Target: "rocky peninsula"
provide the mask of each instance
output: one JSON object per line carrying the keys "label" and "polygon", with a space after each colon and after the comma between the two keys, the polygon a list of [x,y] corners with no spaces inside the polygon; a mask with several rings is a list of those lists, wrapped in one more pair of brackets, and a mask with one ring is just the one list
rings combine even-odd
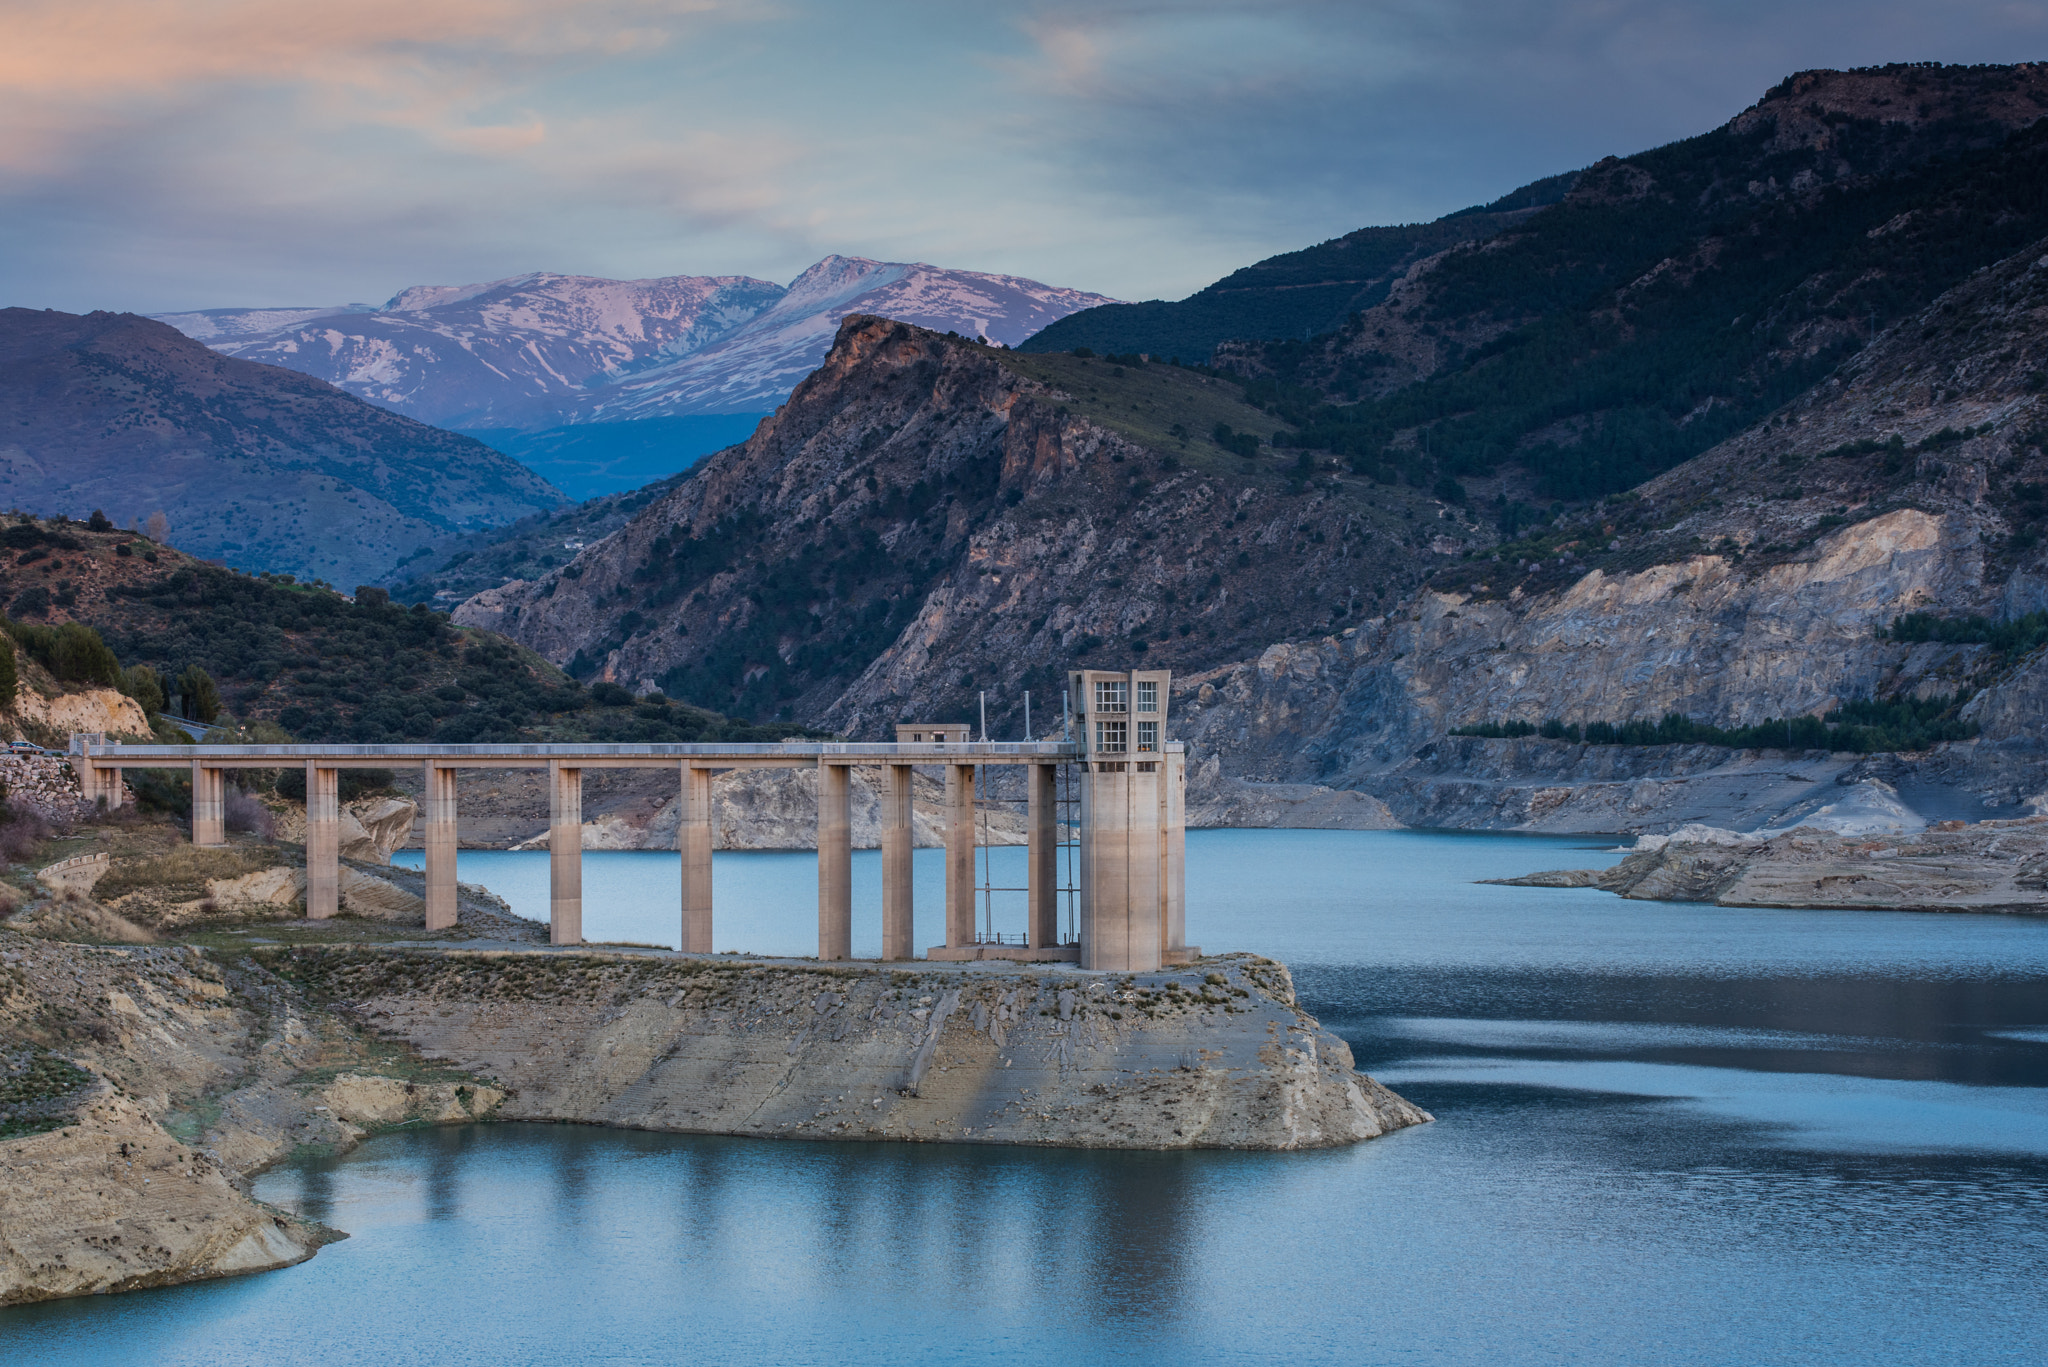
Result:
{"label": "rocky peninsula", "polygon": [[2048,816],[2008,821],[1942,822],[1911,833],[1844,833],[1805,825],[1782,831],[1740,833],[1699,825],[1686,826],[1669,836],[1644,836],[1622,862],[1606,870],[1556,870],[1492,882],[1531,887],[1597,887],[1632,899],[1705,902],[1721,906],[2048,914]]}
{"label": "rocky peninsula", "polygon": [[485,889],[463,886],[455,929],[427,933],[416,874],[383,862],[410,822],[409,805],[374,799],[354,811],[341,917],[303,921],[303,853],[294,846],[244,835],[224,850],[194,850],[163,827],[110,825],[71,833],[0,931],[0,1305],[185,1282],[291,1265],[341,1234],[254,1201],[247,1179],[283,1158],[343,1151],[384,1129],[507,1118],[768,1138],[994,1143],[1101,1148],[1289,1150],[1351,1144],[1431,1117],[1355,1069],[1348,1047],[1299,1006],[1285,966],[1253,955],[1221,955],[1151,974],[1090,974],[1066,965],[835,962],[680,954],[631,946],[548,947],[544,929],[511,916]]}

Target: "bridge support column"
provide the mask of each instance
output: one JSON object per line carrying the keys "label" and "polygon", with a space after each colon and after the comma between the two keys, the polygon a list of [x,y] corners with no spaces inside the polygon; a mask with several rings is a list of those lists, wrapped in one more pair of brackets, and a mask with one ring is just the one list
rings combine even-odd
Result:
{"label": "bridge support column", "polygon": [[713,952],[712,813],[712,771],[685,762],[681,768],[680,820],[678,837],[681,860],[681,920],[680,949],[687,953],[708,954]]}
{"label": "bridge support column", "polygon": [[458,922],[457,893],[457,770],[429,762],[425,767],[424,808],[425,920],[427,930],[452,929]]}
{"label": "bridge support column", "polygon": [[97,765],[90,759],[75,759],[71,761],[78,778],[82,797],[88,806],[104,805],[105,810],[111,811],[121,807],[123,800],[123,781],[121,769]]}
{"label": "bridge support column", "polygon": [[974,792],[975,766],[966,764],[948,764],[945,793],[945,888],[946,948],[970,947],[976,943],[976,922],[974,901],[976,840]]}
{"label": "bridge support column", "polygon": [[1162,965],[1162,931],[1160,922],[1159,773],[1137,771],[1130,763],[1094,763],[1081,778],[1081,965],[1084,969],[1131,972],[1154,971]]}
{"label": "bridge support column", "polygon": [[1058,769],[1056,765],[1035,763],[1027,766],[1027,919],[1028,943],[1033,949],[1058,946],[1057,851],[1058,840],[1057,779]]}
{"label": "bridge support column", "polygon": [[556,945],[582,944],[581,769],[551,759],[549,769],[551,817],[550,834],[550,942]]}
{"label": "bridge support column", "polygon": [[218,847],[226,844],[224,804],[224,771],[195,761],[192,767],[192,797],[191,816],[192,842],[196,847]]}
{"label": "bridge support column", "polygon": [[885,765],[881,810],[882,902],[882,959],[891,961],[913,959],[913,832],[913,767],[906,765]]}
{"label": "bridge support column", "polygon": [[842,960],[851,958],[851,890],[850,769],[844,765],[821,761],[818,771],[817,845],[818,851],[818,959]]}
{"label": "bridge support column", "polygon": [[339,832],[338,769],[308,762],[306,773],[307,830],[306,835],[306,886],[307,914],[311,919],[332,918],[339,910],[339,873],[338,858]]}

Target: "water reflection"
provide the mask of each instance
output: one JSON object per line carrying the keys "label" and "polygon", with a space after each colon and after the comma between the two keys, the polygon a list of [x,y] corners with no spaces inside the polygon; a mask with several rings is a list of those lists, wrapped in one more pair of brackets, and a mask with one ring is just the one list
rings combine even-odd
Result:
{"label": "water reflection", "polygon": [[623,1241],[661,1253],[676,1274],[799,1286],[804,1294],[834,1301],[877,1293],[1004,1309],[1014,1315],[1051,1301],[1089,1323],[1177,1317],[1187,1288],[1198,1175],[1217,1155],[1094,1154],[933,1145],[835,1145],[616,1132],[589,1127],[511,1124],[443,1129],[385,1137],[356,1155],[290,1165],[260,1179],[261,1197],[312,1218],[336,1218],[335,1182],[369,1180],[380,1219],[404,1224],[421,1219],[510,1226],[580,1262],[592,1246]]}
{"label": "water reflection", "polygon": [[[1291,961],[1304,1004],[1350,1041],[1359,1059],[1439,1115],[1438,1123],[1348,1150],[1290,1154],[1099,1154],[960,1146],[804,1144],[514,1124],[389,1135],[344,1159],[274,1170],[256,1189],[354,1234],[289,1273],[0,1312],[6,1363],[269,1367],[313,1357],[342,1367],[467,1362],[786,1364],[1111,1361],[1164,1366],[1381,1360],[1461,1364],[1975,1363],[2048,1360],[2039,1274],[2048,1254],[2048,923],[2017,918],[1749,911],[1625,902],[1593,891],[1481,888],[1465,880],[1601,861],[1575,843],[1416,833],[1197,832],[1190,846],[1190,938]],[[749,909],[741,876],[721,883],[722,924],[791,938],[816,933],[806,855],[741,865],[768,903]]]}

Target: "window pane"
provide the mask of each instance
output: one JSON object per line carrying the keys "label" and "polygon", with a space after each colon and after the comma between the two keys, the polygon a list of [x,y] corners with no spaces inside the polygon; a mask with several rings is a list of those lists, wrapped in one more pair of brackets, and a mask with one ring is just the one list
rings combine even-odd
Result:
{"label": "window pane", "polygon": [[1158,722],[1142,721],[1137,724],[1138,736],[1138,749],[1142,751],[1153,751],[1158,749]]}
{"label": "window pane", "polygon": [[1136,710],[1140,712],[1154,712],[1158,711],[1157,698],[1157,681],[1139,681],[1137,687]]}

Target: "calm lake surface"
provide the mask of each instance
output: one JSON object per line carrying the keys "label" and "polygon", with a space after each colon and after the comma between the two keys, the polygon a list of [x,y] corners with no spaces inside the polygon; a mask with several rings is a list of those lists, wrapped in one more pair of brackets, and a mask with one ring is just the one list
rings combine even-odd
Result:
{"label": "calm lake surface", "polygon": [[[1472,879],[1614,862],[1591,841],[1419,833],[1191,832],[1189,936],[1210,950],[1253,949],[1290,962],[1306,1005],[1353,1044],[1361,1065],[1439,1116],[1438,1122],[1346,1150],[1301,1154],[1095,1154],[970,1146],[854,1145],[683,1137],[552,1126],[490,1125],[385,1136],[345,1158],[274,1169],[257,1192],[353,1234],[298,1268],[255,1277],[0,1312],[0,1362],[11,1364],[800,1364],[985,1362],[1579,1364],[1995,1363],[2048,1361],[2048,921],[2005,917],[1747,911],[1623,901],[1594,891],[1475,887]],[[815,948],[815,863],[810,855],[718,856],[719,947],[802,954]],[[674,855],[587,854],[586,933],[674,943],[677,893]],[[463,854],[461,874],[544,916],[545,855]],[[857,953],[878,947],[878,862],[857,854]],[[919,913],[920,946],[942,938],[936,901]],[[923,893],[939,893],[934,851],[917,869]]]}

